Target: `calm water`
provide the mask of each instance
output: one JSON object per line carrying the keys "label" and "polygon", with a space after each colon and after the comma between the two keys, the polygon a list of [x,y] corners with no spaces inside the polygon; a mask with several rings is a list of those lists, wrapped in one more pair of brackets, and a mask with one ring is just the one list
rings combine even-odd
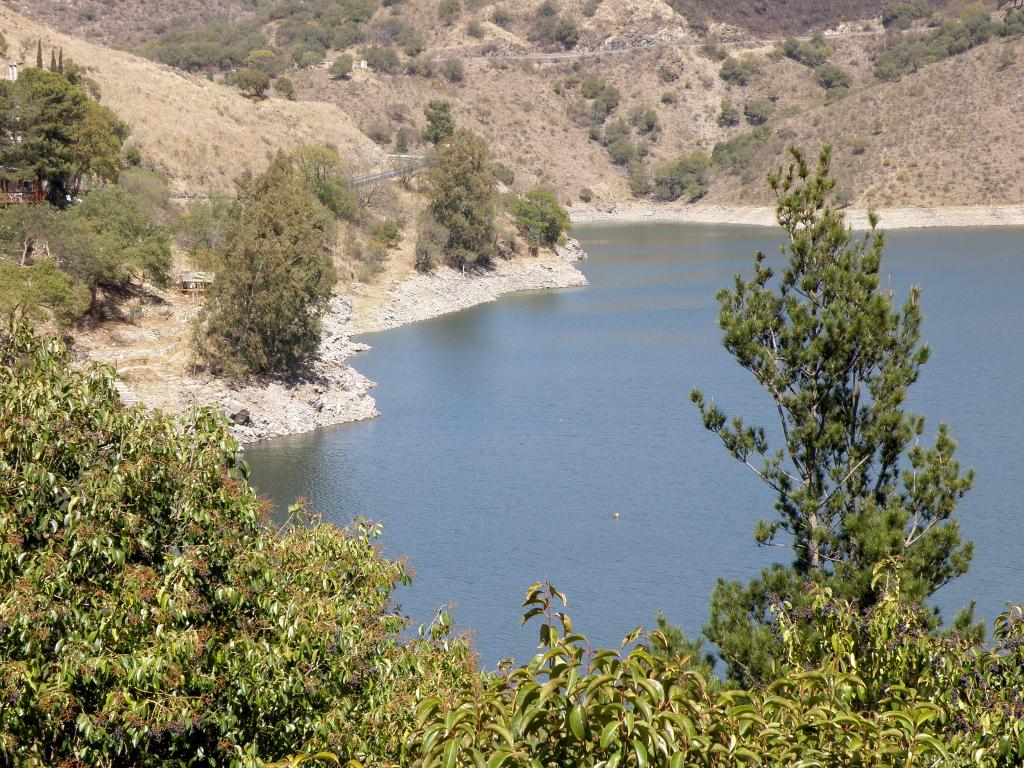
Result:
{"label": "calm water", "polygon": [[[652,625],[658,609],[693,634],[706,622],[709,591],[718,577],[746,579],[784,552],[758,549],[751,538],[755,519],[771,513],[772,497],[705,432],[687,396],[692,387],[702,388],[729,411],[771,420],[766,398],[721,347],[713,295],[739,271],[749,273],[752,254],[759,248],[774,256],[778,240],[773,230],[711,226],[619,225],[581,228],[577,234],[592,257],[581,266],[593,285],[584,289],[509,297],[494,304],[365,338],[375,349],[357,359],[357,368],[381,384],[376,393],[382,419],[268,442],[247,450],[256,485],[280,506],[299,495],[313,499],[328,518],[342,523],[361,514],[383,523],[386,554],[409,557],[417,574],[414,586],[396,596],[413,621],[428,621],[439,606],[453,603],[459,625],[472,632],[485,663],[532,653],[536,629],[519,626],[521,595],[532,581],[550,580],[568,594],[575,623],[599,644],[615,644],[636,624]],[[966,534],[978,544],[974,570],[936,597],[947,613],[974,597],[989,620],[1010,600],[1024,602],[1024,543],[1021,492],[1024,356],[1024,232],[1007,230],[935,230],[890,234],[885,270],[898,296],[913,282],[923,286],[924,338],[935,351],[910,399],[916,412],[950,423],[963,463],[978,467],[976,486],[959,510]]]}

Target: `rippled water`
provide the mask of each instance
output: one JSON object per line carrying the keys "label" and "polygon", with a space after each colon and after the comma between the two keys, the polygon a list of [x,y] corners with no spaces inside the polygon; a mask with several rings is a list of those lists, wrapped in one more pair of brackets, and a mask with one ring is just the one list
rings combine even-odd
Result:
{"label": "rippled water", "polygon": [[[376,381],[380,419],[262,443],[247,449],[256,485],[280,505],[300,495],[313,499],[329,519],[343,522],[361,514],[383,523],[385,553],[410,558],[417,574],[414,586],[396,596],[415,621],[428,621],[437,607],[452,602],[459,625],[473,632],[485,663],[532,652],[536,630],[519,626],[521,594],[532,581],[551,580],[570,597],[570,613],[597,644],[615,644],[637,624],[652,625],[659,609],[694,634],[707,618],[708,596],[717,576],[745,579],[785,552],[757,549],[751,536],[756,518],[771,514],[772,497],[703,430],[687,393],[698,386],[730,411],[771,420],[767,399],[720,346],[714,294],[740,271],[749,273],[752,254],[759,248],[774,256],[778,240],[772,229],[681,225],[607,225],[577,229],[591,257],[582,267],[592,284],[589,288],[516,296],[454,315],[365,337],[375,349],[355,360],[356,367]],[[960,507],[964,530],[978,545],[974,569],[936,597],[947,613],[974,597],[990,620],[1008,600],[1024,601],[1024,544],[1021,495],[1017,488],[1022,462],[1024,350],[1024,232],[1012,230],[932,230],[891,233],[884,269],[898,296],[913,282],[923,287],[924,338],[935,350],[911,396],[911,406],[934,422],[945,419],[960,442],[960,459],[978,469],[975,489]]]}

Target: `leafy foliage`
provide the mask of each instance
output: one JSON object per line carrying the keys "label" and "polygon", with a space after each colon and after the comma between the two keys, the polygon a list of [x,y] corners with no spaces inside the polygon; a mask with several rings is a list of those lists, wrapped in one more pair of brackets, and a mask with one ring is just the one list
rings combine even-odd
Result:
{"label": "leafy foliage", "polygon": [[450,102],[445,100],[431,100],[424,108],[424,115],[427,121],[427,126],[423,133],[423,139],[435,145],[452,136],[455,130],[455,123]]}
{"label": "leafy foliage", "polygon": [[[987,652],[968,638],[939,639],[927,631],[927,619],[901,601],[898,573],[877,572],[882,598],[873,614],[861,614],[856,604],[833,597],[827,589],[815,588],[807,616],[780,602],[775,607],[789,671],[756,691],[721,690],[692,668],[691,660],[668,653],[669,639],[658,631],[638,645],[639,628],[624,639],[623,650],[592,650],[564,612],[565,597],[550,585],[534,584],[526,595],[524,621],[541,616],[539,653],[525,665],[491,677],[485,690],[447,710],[439,699],[428,698],[419,707],[418,720],[422,725],[422,768],[469,766],[668,766],[672,768],[839,766],[846,768],[921,768],[937,766],[1012,766],[1024,758],[1024,731],[1019,683],[1024,669],[1024,620],[1018,607],[999,618],[995,649]],[[816,622],[821,632],[813,636],[797,627],[808,620]]]}
{"label": "leafy foliage", "polygon": [[332,225],[323,208],[297,177],[294,161],[280,154],[262,176],[242,179],[225,235],[218,270],[196,329],[196,344],[200,357],[216,369],[237,375],[249,373],[290,374],[302,371],[319,345],[321,320],[336,277],[328,246]]}
{"label": "leafy foliage", "polygon": [[444,700],[473,683],[472,657],[465,644],[448,638],[446,617],[429,633],[402,644],[396,637],[404,622],[389,609],[391,589],[409,578],[401,565],[381,559],[373,545],[379,529],[359,520],[344,530],[308,519],[301,525],[270,526],[263,518],[264,506],[245,480],[247,470],[221,418],[203,410],[178,421],[121,406],[111,369],[75,372],[63,345],[20,329],[0,335],[0,697],[0,761],[7,765],[256,766],[294,754],[326,751],[374,765],[408,762],[413,711],[424,690]]}
{"label": "leafy foliage", "polygon": [[766,679],[778,646],[769,624],[769,595],[799,596],[805,580],[831,585],[836,594],[870,607],[878,598],[871,585],[872,568],[887,558],[900,555],[908,565],[904,591],[909,599],[919,602],[968,569],[973,548],[962,541],[954,510],[971,485],[973,472],[962,473],[954,457],[955,443],[943,424],[931,449],[920,445],[925,420],[904,411],[904,401],[930,351],[919,343],[922,316],[916,287],[902,307],[894,310],[892,296],[881,289],[879,273],[885,238],[873,228],[857,241],[831,203],[830,148],[825,148],[814,172],[796,149],[788,172],[774,171],[768,179],[778,198],[777,219],[787,234],[787,261],[777,276],[760,253],[755,257],[754,276],[718,293],[724,346],[767,392],[778,414],[781,446],[772,450],[764,428],[747,425],[741,417],[730,418],[698,390],[691,393],[707,429],[718,436],[729,454],[754,471],[775,498],[776,520],[759,522],[754,538],[763,546],[785,536],[795,556],[791,567],[775,566],[748,586],[720,581],[713,596],[711,620],[704,633],[720,648],[733,676],[749,685]]}
{"label": "leafy foliage", "polygon": [[550,247],[556,244],[564,233],[571,228],[569,216],[559,203],[554,193],[547,189],[538,188],[528,192],[514,202],[511,209],[521,232],[533,249],[542,246]]}
{"label": "leafy foliage", "polygon": [[461,128],[438,145],[436,161],[429,174],[429,211],[435,222],[447,230],[448,238],[443,250],[446,261],[452,266],[459,267],[476,264],[486,265],[493,256],[496,234],[494,221],[497,199],[496,182],[486,142],[480,137]]}
{"label": "leafy foliage", "polygon": [[105,181],[116,180],[121,163],[122,144],[129,130],[111,110],[93,101],[86,91],[72,83],[65,75],[36,68],[24,68],[15,82],[0,81],[0,165],[15,167],[48,183],[48,195],[52,203],[63,205],[79,192],[86,178],[93,174]]}
{"label": "leafy foliage", "polygon": [[682,197],[688,202],[692,202],[704,196],[708,191],[710,184],[709,174],[710,160],[705,154],[699,151],[695,151],[689,154],[681,156],[675,160],[655,165],[653,175],[653,190],[655,197],[663,201],[673,201]]}

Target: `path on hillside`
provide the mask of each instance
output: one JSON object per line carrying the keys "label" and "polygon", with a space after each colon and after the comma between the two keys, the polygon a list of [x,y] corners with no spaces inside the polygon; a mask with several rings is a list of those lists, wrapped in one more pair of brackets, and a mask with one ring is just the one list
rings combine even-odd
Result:
{"label": "path on hillside", "polygon": [[[521,61],[553,61],[581,59],[638,52],[663,47],[670,47],[678,49],[700,49],[710,41],[705,40],[699,42],[677,43],[666,41],[658,41],[629,46],[614,47],[592,50],[576,50],[548,53],[526,53],[456,54],[435,56],[432,61],[441,62],[457,60],[462,61],[486,61],[490,60]],[[814,35],[773,38],[720,40],[718,44],[724,47],[753,48],[772,46],[782,43],[790,37],[800,41],[810,41]],[[887,29],[872,29],[826,33],[821,33],[826,40],[881,36],[891,31]],[[899,30],[902,35],[915,30]]]}

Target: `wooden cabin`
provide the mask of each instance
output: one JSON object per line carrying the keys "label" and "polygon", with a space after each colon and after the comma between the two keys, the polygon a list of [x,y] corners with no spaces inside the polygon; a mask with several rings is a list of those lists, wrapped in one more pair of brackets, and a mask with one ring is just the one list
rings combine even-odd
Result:
{"label": "wooden cabin", "polygon": [[184,293],[202,293],[213,281],[214,276],[213,273],[197,271],[185,271],[180,274],[179,281],[179,290]]}
{"label": "wooden cabin", "polygon": [[35,180],[22,180],[6,178],[0,178],[0,206],[42,203],[46,202],[46,194],[42,184]]}

